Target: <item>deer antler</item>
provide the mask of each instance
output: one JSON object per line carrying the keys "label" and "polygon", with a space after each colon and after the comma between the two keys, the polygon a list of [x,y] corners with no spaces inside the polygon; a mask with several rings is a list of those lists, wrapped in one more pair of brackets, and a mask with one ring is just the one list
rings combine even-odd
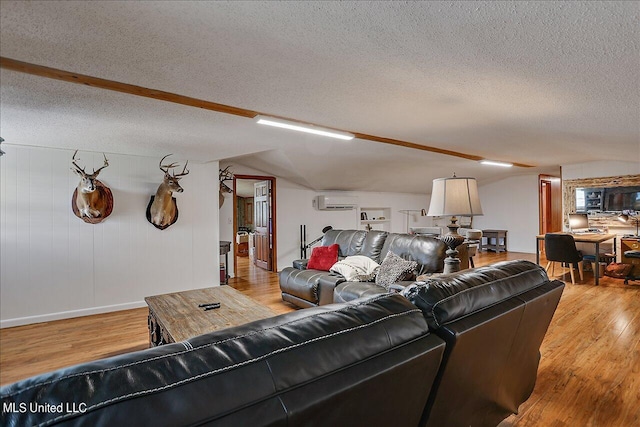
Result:
{"label": "deer antler", "polygon": [[230,165],[223,170],[220,170],[219,173],[219,179],[221,182],[231,180],[233,179],[233,175],[232,172],[229,171],[229,168],[232,166]]}
{"label": "deer antler", "polygon": [[233,190],[223,182],[233,180],[233,173],[228,170],[232,166],[230,165],[223,170],[220,170],[219,172],[220,192],[232,193],[234,191]]}
{"label": "deer antler", "polygon": [[75,157],[78,151],[77,149],[74,153],[74,154],[72,157],[72,163],[76,168],[76,173],[77,173],[83,176],[86,176],[86,172],[85,172],[84,168],[80,168],[80,167],[76,162],[77,160],[79,161],[80,159],[77,159]]}
{"label": "deer antler", "polygon": [[188,164],[188,160],[187,160],[184,167],[182,172],[181,173],[177,175],[174,172],[173,176],[174,178],[178,178],[186,175],[189,174],[190,171],[186,169],[186,168]]}
{"label": "deer antler", "polygon": [[97,177],[101,170],[109,166],[109,164],[108,159],[107,159],[105,154],[103,152],[104,161],[104,165],[97,170],[94,169],[93,175],[95,176],[93,177]]}
{"label": "deer antler", "polygon": [[159,163],[159,167],[163,172],[168,173],[168,170],[176,167],[177,165],[177,163],[173,163],[166,165],[162,165],[162,163],[164,160],[166,158],[172,155],[173,154],[168,154],[161,159]]}

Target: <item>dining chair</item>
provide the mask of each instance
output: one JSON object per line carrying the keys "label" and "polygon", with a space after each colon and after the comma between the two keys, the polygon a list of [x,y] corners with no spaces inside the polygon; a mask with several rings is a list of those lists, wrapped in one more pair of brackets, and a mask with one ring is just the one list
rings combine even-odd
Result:
{"label": "dining chair", "polygon": [[547,233],[545,236],[545,253],[547,261],[546,271],[548,272],[551,266],[551,274],[553,277],[555,263],[557,262],[569,264],[571,278],[571,282],[575,285],[574,266],[577,265],[581,281],[583,281],[584,272],[583,265],[583,257],[576,247],[575,241],[572,235],[567,234]]}

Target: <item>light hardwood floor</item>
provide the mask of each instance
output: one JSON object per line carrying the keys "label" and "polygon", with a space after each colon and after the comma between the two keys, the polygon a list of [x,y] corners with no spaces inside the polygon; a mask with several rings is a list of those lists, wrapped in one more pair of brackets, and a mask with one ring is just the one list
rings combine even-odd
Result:
{"label": "light hardwood floor", "polygon": [[[640,426],[640,282],[625,286],[622,281],[606,277],[601,279],[599,288],[594,286],[592,274],[587,273],[583,282],[571,285],[568,268],[564,275],[556,277],[568,283],[541,349],[542,356],[536,386],[532,395],[520,408],[520,413],[501,422],[500,427],[519,426]],[[0,384],[5,384],[51,370],[95,359],[146,348],[148,344],[146,308],[4,329],[0,330]],[[281,300],[276,274],[250,267],[246,259],[239,259],[239,277],[230,280],[230,285],[279,313],[294,311],[295,307]],[[480,266],[507,259],[534,259],[534,255],[517,253],[481,253],[476,258],[476,265]],[[562,273],[556,267],[556,274]]]}

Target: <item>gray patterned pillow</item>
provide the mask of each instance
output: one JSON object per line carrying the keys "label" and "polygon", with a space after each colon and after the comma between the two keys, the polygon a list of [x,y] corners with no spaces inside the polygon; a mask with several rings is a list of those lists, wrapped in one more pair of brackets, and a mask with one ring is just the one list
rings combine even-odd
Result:
{"label": "gray patterned pillow", "polygon": [[413,274],[417,267],[417,262],[405,260],[389,250],[385,258],[380,266],[376,279],[376,284],[381,286],[388,290],[391,285],[404,279],[407,274]]}

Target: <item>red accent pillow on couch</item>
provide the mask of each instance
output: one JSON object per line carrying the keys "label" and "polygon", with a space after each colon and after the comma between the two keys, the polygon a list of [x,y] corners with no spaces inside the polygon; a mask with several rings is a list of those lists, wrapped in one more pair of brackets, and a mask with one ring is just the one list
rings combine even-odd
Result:
{"label": "red accent pillow on couch", "polygon": [[307,265],[307,269],[312,269],[324,271],[329,271],[332,266],[338,261],[339,244],[333,244],[329,246],[322,246],[314,248],[312,252],[311,256]]}

